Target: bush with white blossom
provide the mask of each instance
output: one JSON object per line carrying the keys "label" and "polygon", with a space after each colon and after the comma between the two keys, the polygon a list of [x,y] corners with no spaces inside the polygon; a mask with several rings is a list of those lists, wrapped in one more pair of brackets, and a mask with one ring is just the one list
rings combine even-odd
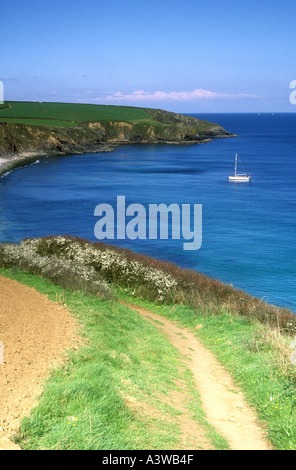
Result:
{"label": "bush with white blossom", "polygon": [[16,266],[33,274],[39,275],[48,279],[54,283],[73,290],[82,290],[89,293],[95,294],[103,298],[112,298],[113,296],[110,288],[107,284],[93,267],[84,265],[80,263],[60,258],[56,256],[42,256],[37,253],[33,245],[22,243],[20,244],[4,244],[0,245],[0,265],[8,267]]}
{"label": "bush with white blossom", "polygon": [[171,275],[153,267],[147,265],[136,259],[129,259],[121,252],[107,248],[101,249],[90,242],[83,241],[62,236],[32,239],[23,240],[19,245],[5,244],[0,247],[0,262],[4,265],[16,265],[26,270],[35,271],[59,283],[61,278],[66,276],[66,271],[71,275],[79,280],[82,285],[92,285],[97,282],[104,282],[96,280],[95,275],[106,281],[104,287],[108,287],[106,283],[112,283],[133,289],[134,294],[139,295],[145,291],[145,298],[149,292],[149,299],[161,302],[169,302],[173,301],[178,291],[178,280]]}

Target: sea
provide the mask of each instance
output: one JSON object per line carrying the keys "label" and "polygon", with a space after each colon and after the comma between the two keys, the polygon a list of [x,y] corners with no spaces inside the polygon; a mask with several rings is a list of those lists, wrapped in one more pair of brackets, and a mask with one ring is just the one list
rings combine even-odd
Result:
{"label": "sea", "polygon": [[[202,205],[202,244],[198,250],[184,250],[183,239],[135,239],[108,240],[107,243],[127,248],[198,271],[232,285],[272,304],[296,311],[296,216],[296,113],[196,114],[191,115],[220,125],[237,137],[217,138],[202,144],[170,145],[122,145],[113,152],[39,159],[38,163],[18,169],[0,178],[0,242],[19,242],[22,238],[52,235],[71,235],[95,241],[94,228],[98,218],[94,216],[95,207],[100,204],[110,204],[116,212],[117,196],[125,196],[126,205],[137,203],[148,209],[149,204],[195,204]],[[228,176],[234,174],[234,160],[236,152],[239,157],[239,169],[252,175],[250,183],[229,183]]]}

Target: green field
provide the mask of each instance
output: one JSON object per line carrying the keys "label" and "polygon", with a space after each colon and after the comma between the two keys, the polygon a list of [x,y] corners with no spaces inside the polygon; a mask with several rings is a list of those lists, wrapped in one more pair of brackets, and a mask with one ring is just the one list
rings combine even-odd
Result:
{"label": "green field", "polygon": [[160,124],[146,109],[142,108],[118,106],[83,104],[54,103],[46,102],[20,102],[10,101],[3,104],[0,108],[0,122],[8,122],[32,125],[55,127],[72,127],[85,122],[118,121],[124,121],[132,124],[139,123],[152,125],[155,124]]}
{"label": "green field", "polygon": [[[186,389],[187,399],[184,406],[190,410],[198,424],[203,427],[212,446],[217,449],[227,449],[228,445],[221,435],[208,423],[190,372],[179,367],[180,356],[166,338],[151,324],[115,300],[106,301],[80,291],[72,292],[51,283],[47,280],[14,268],[0,270],[0,274],[34,288],[54,301],[64,299],[68,308],[79,320],[86,343],[84,347],[69,353],[67,362],[61,367],[53,371],[36,408],[22,422],[20,431],[14,439],[24,450],[81,450],[180,449],[181,430],[178,418],[181,414],[165,400],[173,390],[180,390],[176,384],[181,380]],[[296,450],[295,414],[295,378],[280,367],[278,346],[269,339],[264,326],[252,322],[248,319],[227,314],[205,316],[185,306],[161,305],[136,298],[123,290],[117,289],[118,296],[189,328],[202,324],[203,328],[197,332],[199,338],[217,357],[243,389],[248,401],[256,410],[260,419],[266,422],[269,439],[277,450]],[[139,405],[138,411],[130,409],[123,400],[127,395]],[[142,410],[156,409],[156,416]]]}
{"label": "green field", "polygon": [[[176,449],[184,446],[180,422],[180,411],[168,402],[168,394],[180,391],[186,395],[183,405],[193,418],[204,430],[208,440],[215,449],[226,449],[229,445],[207,420],[198,391],[194,385],[192,373],[186,368],[180,367],[180,355],[168,340],[157,329],[120,301],[125,301],[141,306],[190,330],[208,349],[212,351],[242,389],[249,404],[255,409],[260,420],[264,422],[270,441],[277,450],[296,450],[296,382],[295,367],[291,361],[291,341],[295,334],[295,326],[288,330],[293,315],[284,310],[274,311],[261,302],[254,317],[249,310],[254,308],[254,298],[243,298],[243,293],[202,275],[181,269],[174,265],[123,250],[68,237],[49,237],[24,241],[20,244],[0,244],[0,274],[34,288],[54,301],[62,302],[78,320],[85,345],[69,355],[68,362],[61,368],[53,372],[38,405],[22,423],[16,442],[24,449]],[[127,403],[137,403],[137,408],[131,408]]]}
{"label": "green field", "polygon": [[[39,277],[17,270],[0,270],[0,274],[14,278],[48,296],[55,302],[58,296],[63,297],[72,313],[79,321],[85,345],[77,351],[69,352],[68,358],[63,366],[53,371],[40,398],[39,406],[33,410],[31,416],[23,420],[20,432],[14,439],[25,450],[104,450],[181,449],[184,444],[179,419],[182,414],[169,400],[170,393],[180,390],[180,380],[186,392],[186,399],[183,405],[198,425],[202,427],[211,445],[217,449],[227,449],[228,445],[225,439],[207,422],[192,375],[188,369],[180,366],[180,357],[178,352],[156,328],[133,311],[115,301],[108,301],[100,299],[96,296],[67,291]],[[133,408],[127,405],[127,399],[138,406]]]}

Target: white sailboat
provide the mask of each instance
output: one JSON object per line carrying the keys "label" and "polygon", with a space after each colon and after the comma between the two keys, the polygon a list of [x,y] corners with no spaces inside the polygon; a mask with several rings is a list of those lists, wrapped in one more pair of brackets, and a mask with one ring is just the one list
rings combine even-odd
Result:
{"label": "white sailboat", "polygon": [[249,182],[251,177],[251,175],[241,174],[237,174],[237,164],[238,156],[236,153],[235,158],[235,171],[234,176],[229,176],[229,181],[238,182]]}

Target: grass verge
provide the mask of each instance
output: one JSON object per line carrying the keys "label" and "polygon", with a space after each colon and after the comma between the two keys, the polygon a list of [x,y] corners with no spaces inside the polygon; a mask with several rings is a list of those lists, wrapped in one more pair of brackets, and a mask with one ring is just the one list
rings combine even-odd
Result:
{"label": "grass verge", "polygon": [[32,287],[52,300],[62,302],[79,320],[81,327],[81,335],[85,339],[84,346],[77,351],[69,352],[68,359],[63,366],[53,372],[46,384],[38,406],[32,411],[31,416],[23,420],[16,442],[25,450],[49,449],[111,450],[146,449],[175,449],[190,448],[190,442],[185,440],[180,427],[179,419],[183,412],[169,400],[172,393],[179,390],[181,381],[183,391],[186,390],[186,399],[182,405],[200,427],[213,448],[226,449],[228,444],[207,422],[189,370],[180,366],[180,358],[178,353],[165,337],[156,328],[133,311],[113,300],[103,300],[93,295],[77,292],[70,292],[38,276],[14,268],[0,270],[0,274]]}
{"label": "grass verge", "polygon": [[173,320],[178,320],[184,327],[193,328],[202,324],[202,329],[194,330],[194,332],[207,348],[211,350],[230,373],[236,382],[243,390],[250,405],[256,409],[260,419],[266,423],[269,438],[277,450],[296,450],[296,368],[290,361],[291,350],[289,346],[291,339],[280,334],[278,329],[266,326],[244,317],[231,315],[225,311],[221,311],[220,315],[203,315],[190,307],[177,305],[172,306],[159,304],[134,298],[129,289],[118,289],[118,295],[121,299],[144,307],[149,310]]}
{"label": "grass verge", "polygon": [[[16,266],[32,273],[31,278],[17,269],[1,271],[10,276],[23,276],[23,278],[14,278],[25,284],[32,281],[32,286],[40,290],[43,281],[46,288],[43,293],[54,292],[59,296],[66,292],[70,309],[89,326],[96,311],[104,311],[103,318],[113,318],[112,335],[106,348],[110,357],[116,362],[117,355],[121,364],[126,353],[126,367],[128,372],[134,363],[135,378],[139,367],[145,379],[150,369],[155,371],[153,380],[157,380],[157,350],[150,356],[150,344],[154,345],[152,336],[144,344],[142,335],[151,330],[142,323],[140,328],[136,329],[135,314],[127,311],[123,314],[123,306],[118,305],[115,296],[142,305],[151,310],[175,320],[190,328],[202,323],[203,328],[196,334],[228,370],[244,391],[249,403],[255,407],[261,419],[267,423],[270,440],[277,449],[296,449],[296,382],[295,367],[290,361],[291,350],[289,346],[296,326],[295,316],[291,312],[273,307],[223,284],[192,271],[182,270],[176,266],[112,247],[68,237],[50,237],[24,241],[18,245],[6,244],[0,246],[0,265],[10,267]],[[160,369],[177,372],[170,377],[177,377],[179,373],[177,354],[173,360],[169,353],[164,353]],[[129,351],[138,351],[134,344],[141,344],[143,354],[147,346],[149,352],[148,357],[149,368],[145,369],[146,360],[139,354],[139,362],[130,361]],[[199,412],[191,410],[207,428],[199,399],[187,400],[187,409],[191,403],[198,407]],[[123,402],[128,410],[134,409],[142,394],[130,397],[129,391]],[[105,296],[105,301],[91,296],[91,281],[95,281],[95,290],[101,297],[111,289],[112,297]],[[112,348],[112,341],[123,337],[128,330],[128,338],[119,350]],[[104,331],[108,324],[101,331],[100,322],[92,324],[93,330],[105,340]],[[160,424],[164,409],[158,417],[153,400],[154,412],[148,412],[148,404],[144,415],[154,416]],[[194,389],[189,386],[189,375],[185,381],[189,396],[194,397]],[[35,275],[44,275],[58,285],[54,286]],[[80,286],[90,293],[69,293]],[[225,448],[225,444],[214,436],[215,446]],[[98,288],[96,282],[106,283],[104,292]],[[136,409],[136,417],[143,416],[143,405],[140,410]],[[97,307],[87,309],[88,302],[94,302]],[[95,356],[94,362],[102,363],[102,356]],[[180,445],[180,438],[176,442],[170,441],[169,446]],[[141,440],[141,447],[146,449],[147,442]],[[126,328],[121,325],[122,318],[126,318]],[[100,277],[89,277],[89,270]],[[86,336],[90,337],[93,333],[87,329]],[[171,419],[176,410],[167,414]],[[100,344],[101,339],[98,335],[96,341]],[[71,305],[69,299],[77,299]],[[151,445],[155,448],[157,438]],[[72,281],[77,274],[76,284]],[[56,269],[62,263],[63,269]],[[78,370],[83,366],[79,361]],[[168,343],[162,338],[163,345]]]}

